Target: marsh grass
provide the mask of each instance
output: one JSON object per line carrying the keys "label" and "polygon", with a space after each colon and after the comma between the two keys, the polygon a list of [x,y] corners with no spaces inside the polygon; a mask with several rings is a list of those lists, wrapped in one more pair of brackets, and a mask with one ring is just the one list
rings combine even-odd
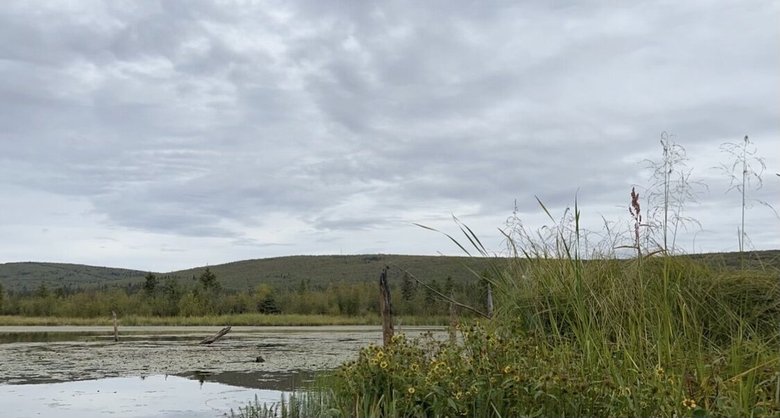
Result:
{"label": "marsh grass", "polygon": [[[710,267],[694,260],[663,256],[618,260],[610,253],[584,260],[580,258],[579,214],[575,208],[571,226],[555,228],[552,242],[512,242],[518,256],[496,269],[489,279],[495,290],[496,310],[492,320],[470,320],[459,325],[460,337],[456,343],[431,339],[411,341],[399,334],[388,347],[364,347],[355,361],[347,363],[329,377],[330,382],[323,391],[301,395],[318,397],[318,405],[303,416],[417,417],[446,416],[494,417],[535,416],[779,416],[780,412],[780,286],[778,271],[765,269],[735,271]],[[461,229],[481,254],[485,250],[470,230]]]}
{"label": "marsh grass", "polygon": [[[175,316],[167,317],[130,315],[120,318],[120,326],[222,326],[226,325],[239,326],[316,326],[339,325],[381,325],[381,318],[377,315],[352,316],[280,314],[270,315],[253,313],[243,314],[200,316]],[[81,326],[112,325],[111,317],[99,318],[38,317],[12,316],[0,316],[0,326],[43,326],[72,325]],[[405,316],[398,319],[401,324],[410,326],[419,325],[447,325],[448,318],[441,316]]]}

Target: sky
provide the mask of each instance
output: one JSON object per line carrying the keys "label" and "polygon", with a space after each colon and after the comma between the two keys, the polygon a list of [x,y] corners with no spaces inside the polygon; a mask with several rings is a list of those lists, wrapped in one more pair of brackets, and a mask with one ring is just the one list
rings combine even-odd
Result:
{"label": "sky", "polygon": [[662,132],[686,150],[690,190],[696,199],[686,199],[683,215],[698,220],[676,234],[675,246],[682,252],[737,251],[742,195],[730,189],[729,174],[717,167],[735,162],[720,146],[748,137],[766,166],[761,189],[755,181],[747,189],[746,248],[780,249],[780,217],[759,200],[780,210],[780,78],[780,3],[776,1],[390,1],[81,1],[4,0],[0,6],[0,237],[0,262],[37,261],[79,263],[163,272],[246,259],[307,254],[462,254],[447,237],[415,225],[419,223],[462,238],[453,215],[471,228],[493,254],[507,251],[502,233],[512,213],[530,233],[553,225],[539,202],[558,220],[577,203],[581,227],[595,241],[611,235],[615,245],[631,243],[630,191],[636,186],[643,212],[661,205],[647,201],[653,181],[647,161],[660,160]]}

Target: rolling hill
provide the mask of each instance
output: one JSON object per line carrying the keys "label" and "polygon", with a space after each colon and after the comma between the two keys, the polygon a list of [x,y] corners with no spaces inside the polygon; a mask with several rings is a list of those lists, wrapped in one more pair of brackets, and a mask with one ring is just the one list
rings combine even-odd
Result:
{"label": "rolling hill", "polygon": [[[265,283],[275,287],[299,285],[305,279],[310,285],[324,286],[332,282],[354,282],[377,279],[384,265],[403,268],[420,278],[426,280],[436,279],[443,282],[449,275],[455,281],[465,281],[475,278],[469,269],[480,271],[487,269],[491,259],[441,256],[373,255],[341,255],[335,256],[294,256],[240,261],[207,267],[214,272],[224,289],[243,290]],[[51,289],[66,286],[73,288],[89,288],[103,285],[114,286],[125,286],[131,283],[140,283],[147,272],[135,270],[68,264],[24,262],[0,264],[0,282],[8,291],[33,290],[44,284]],[[154,273],[160,276],[171,276],[183,281],[189,281],[203,272],[206,266],[165,273]]]}
{"label": "rolling hill", "polygon": [[42,283],[51,288],[57,288],[63,286],[69,286],[75,288],[87,288],[120,283],[125,283],[141,279],[146,273],[141,271],[117,268],[101,267],[75,264],[35,262],[0,263],[0,282],[6,290],[16,291],[37,289]]}
{"label": "rolling hill", "polygon": [[[501,262],[495,259],[444,256],[377,255],[290,256],[284,257],[248,260],[209,266],[224,288],[238,290],[252,288],[262,283],[277,287],[296,286],[305,280],[312,286],[325,286],[332,282],[354,282],[375,280],[385,265],[392,266],[392,274],[401,275],[399,268],[406,269],[422,280],[436,280],[441,282],[450,276],[457,283],[476,279],[470,270],[480,272],[488,269],[491,263]],[[132,283],[140,283],[147,272],[127,269],[56,263],[22,262],[0,264],[0,283],[5,289],[15,291],[35,289],[43,284],[52,289],[64,286],[75,288],[88,288],[100,286],[126,286]],[[746,253],[744,262],[747,268],[770,268],[780,270],[780,249]],[[738,268],[743,264],[738,253],[708,253],[681,256],[697,259],[714,266],[728,268]],[[182,281],[188,281],[204,272],[205,266],[179,271],[154,274],[173,276]]]}

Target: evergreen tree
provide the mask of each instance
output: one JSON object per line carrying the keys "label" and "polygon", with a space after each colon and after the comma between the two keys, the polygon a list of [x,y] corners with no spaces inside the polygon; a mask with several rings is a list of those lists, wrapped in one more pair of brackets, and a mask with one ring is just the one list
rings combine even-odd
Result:
{"label": "evergreen tree", "polygon": [[453,281],[451,276],[447,276],[444,287],[444,291],[443,293],[448,296],[452,296],[452,294],[454,290],[454,286]]}
{"label": "evergreen tree", "polygon": [[156,289],[159,281],[157,277],[153,273],[149,272],[145,277],[145,281],[143,284],[143,289],[147,296],[151,296],[154,295]]}
{"label": "evergreen tree", "polygon": [[265,314],[277,314],[282,313],[278,307],[275,299],[272,293],[269,293],[261,302],[258,307],[258,312]]}
{"label": "evergreen tree", "polygon": [[203,289],[207,291],[212,290],[218,291],[221,287],[219,283],[215,274],[207,267],[203,273],[198,277],[199,282],[200,282]]}
{"label": "evergreen tree", "polygon": [[402,279],[402,289],[401,287],[402,299],[405,301],[411,301],[414,297],[415,292],[416,288],[416,282],[411,278],[407,272],[404,272]]}
{"label": "evergreen tree", "polygon": [[[428,314],[436,314],[439,309],[441,304],[437,303],[439,296],[435,292],[431,290],[426,288],[425,299],[424,297],[425,305],[425,309]],[[441,293],[441,288],[438,283],[434,278],[429,285],[434,291]]]}

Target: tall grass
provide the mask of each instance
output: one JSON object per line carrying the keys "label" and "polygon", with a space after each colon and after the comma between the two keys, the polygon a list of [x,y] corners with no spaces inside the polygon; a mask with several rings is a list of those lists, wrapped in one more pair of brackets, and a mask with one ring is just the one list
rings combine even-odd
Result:
{"label": "tall grass", "polygon": [[[575,206],[570,225],[558,227],[540,242],[535,234],[522,234],[511,243],[517,256],[501,267],[489,279],[494,289],[496,311],[492,320],[474,320],[461,324],[459,342],[409,341],[399,335],[388,347],[366,347],[355,361],[344,365],[332,377],[326,392],[319,392],[320,407],[306,412],[305,416],[463,416],[486,417],[535,416],[780,416],[780,276],[776,270],[735,271],[713,268],[689,259],[661,256],[619,260],[609,251],[582,260],[579,215]],[[480,253],[487,253],[470,230],[460,228]]]}

